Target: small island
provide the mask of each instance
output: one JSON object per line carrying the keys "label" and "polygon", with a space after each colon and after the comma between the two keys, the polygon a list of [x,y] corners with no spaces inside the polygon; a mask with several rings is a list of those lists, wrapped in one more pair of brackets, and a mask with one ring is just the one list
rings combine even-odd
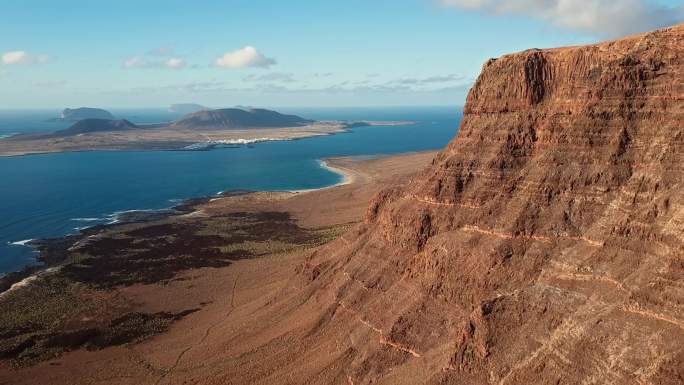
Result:
{"label": "small island", "polygon": [[82,151],[153,150],[205,150],[224,145],[236,145],[267,141],[288,140],[346,132],[351,128],[370,125],[391,125],[408,124],[408,122],[370,122],[316,121],[293,115],[282,114],[272,110],[252,108],[225,108],[213,110],[203,110],[188,114],[177,120],[169,123],[149,124],[136,124],[126,120],[95,118],[85,118],[78,121],[68,128],[49,133],[18,134],[0,141],[0,156],[15,156],[33,154]]}
{"label": "small island", "polygon": [[75,122],[86,119],[108,119],[112,120],[116,117],[108,111],[103,109],[86,107],[81,107],[73,109],[67,108],[63,110],[58,118],[54,119],[56,121],[62,121]]}
{"label": "small island", "polygon": [[273,128],[296,127],[306,126],[315,122],[295,115],[286,115],[275,111],[264,109],[255,109],[227,108],[226,109],[208,110],[204,110],[189,114],[170,125],[173,127],[188,128],[229,129],[252,128]]}

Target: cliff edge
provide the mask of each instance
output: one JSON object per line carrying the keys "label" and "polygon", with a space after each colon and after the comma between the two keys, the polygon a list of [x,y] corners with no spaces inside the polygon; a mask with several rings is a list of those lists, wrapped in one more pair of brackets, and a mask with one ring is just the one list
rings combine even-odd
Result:
{"label": "cliff edge", "polygon": [[355,335],[345,362],[348,383],[549,384],[682,384],[684,375],[684,24],[638,36],[589,46],[527,51],[488,61],[468,97],[459,134],[410,185],[384,191],[373,200],[363,225],[311,257],[299,270],[309,281],[307,298],[325,309],[311,334],[310,341],[324,340],[332,335]]}

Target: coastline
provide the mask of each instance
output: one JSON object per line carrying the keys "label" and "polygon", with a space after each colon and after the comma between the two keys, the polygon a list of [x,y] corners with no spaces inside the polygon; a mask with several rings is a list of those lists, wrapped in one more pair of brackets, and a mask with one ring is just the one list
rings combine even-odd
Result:
{"label": "coastline", "polygon": [[338,175],[342,178],[340,181],[334,184],[317,188],[293,190],[287,190],[287,192],[298,194],[306,193],[328,189],[351,184],[355,182],[356,174],[354,170],[340,166],[335,163],[335,158],[326,158],[324,159],[319,159],[318,162],[320,167]]}
{"label": "coastline", "polygon": [[210,197],[201,197],[197,198],[187,198],[172,206],[167,208],[144,210],[146,209],[119,211],[98,219],[105,219],[109,222],[74,228],[76,232],[51,238],[28,239],[8,243],[10,244],[30,248],[36,255],[33,264],[26,265],[19,270],[0,273],[0,298],[14,286],[28,279],[39,276],[63,264],[66,260],[65,256],[70,247],[97,235],[101,232],[117,226],[136,223],[144,223],[192,213],[194,206],[209,201]]}
{"label": "coastline", "polygon": [[[226,291],[216,289],[241,274],[241,284],[275,278],[268,271],[291,275],[293,266],[299,266],[302,257],[346,233],[362,220],[371,197],[379,190],[399,182],[419,171],[431,161],[435,152],[390,155],[371,159],[364,157],[344,157],[325,160],[325,165],[345,174],[346,183],[323,187],[304,194],[281,191],[227,191],[216,197],[187,200],[175,206],[175,211],[149,220],[137,217],[135,221],[89,227],[76,235],[35,242],[44,265],[15,281],[10,291],[0,295],[6,314],[0,314],[0,326],[10,332],[0,337],[0,382],[24,370],[38,370],[40,375],[55,375],[53,361],[58,358],[61,369],[73,370],[73,358],[89,354],[98,366],[101,355],[119,358],[117,354],[159,342],[162,336],[172,336],[183,328],[171,327],[171,323],[196,322],[196,316],[212,318],[226,313],[219,305],[227,302],[217,298]],[[26,319],[34,323],[29,331],[23,327]],[[274,286],[268,283],[257,287],[269,290]],[[47,364],[48,371],[41,370]]]}
{"label": "coastline", "polygon": [[[120,222],[116,217],[122,214],[137,213],[147,218],[144,205],[132,205],[141,209],[110,213],[104,210],[100,213],[95,212],[95,216],[100,216],[97,221],[87,221],[74,218],[66,218],[75,221],[73,226],[69,223],[69,228],[60,229],[58,233],[50,231],[43,234],[48,236],[40,239],[23,239],[28,237],[38,238],[35,233],[17,234],[13,231],[6,231],[11,236],[3,240],[3,246],[10,244],[17,248],[8,251],[7,255],[12,255],[13,264],[7,264],[7,272],[0,272],[0,293],[4,288],[3,282],[18,274],[26,277],[25,271],[39,271],[46,266],[41,256],[40,247],[46,243],[67,237],[75,236],[101,226],[117,224]],[[285,131],[307,131],[304,136],[286,137],[282,138],[260,137],[253,139],[240,138],[216,144],[226,147],[236,145],[243,147],[263,141],[293,141],[318,136],[334,135],[352,132],[357,128],[379,126],[383,127],[404,126],[411,126],[421,122],[420,117],[416,120],[402,120],[403,115],[394,120],[356,120],[355,115],[347,118],[324,120],[317,121],[313,126],[324,126],[329,127],[337,125],[342,128],[340,132],[323,133],[309,130],[312,126],[274,129]],[[66,150],[10,154],[6,157],[21,157],[33,155],[47,155],[60,153],[95,152],[162,151],[182,151],[182,147],[169,148],[153,146],[148,148],[106,148],[70,149]],[[323,159],[320,166],[342,177],[337,183],[315,188],[292,189],[289,193],[302,194],[343,186],[353,183],[355,176],[351,171],[342,167],[334,167],[334,160]],[[43,131],[10,132],[5,139],[0,140],[0,161],[6,156],[2,153],[4,144],[20,137],[29,137],[33,135],[44,135]],[[177,202],[163,203],[164,208],[149,210],[149,214],[153,214],[163,210],[175,210]],[[263,129],[231,130],[231,133],[249,132],[254,133]],[[165,122],[139,124],[141,126],[154,126]],[[211,195],[203,195],[209,200],[222,197]],[[212,147],[198,151],[210,151]],[[211,137],[220,132],[211,132]],[[180,196],[190,196],[193,194],[181,194]],[[202,192],[212,194],[213,190]],[[280,188],[287,188],[287,183],[282,183],[286,186]],[[204,135],[201,131],[195,133]]]}
{"label": "coastline", "polygon": [[319,192],[352,185],[359,182],[367,182],[367,177],[350,165],[373,160],[399,158],[406,156],[431,153],[435,151],[413,152],[387,155],[383,154],[325,158],[317,160],[320,167],[339,175],[342,179],[337,183],[316,188],[307,189],[276,191],[255,191],[238,189],[222,191],[212,196],[193,197],[181,200],[177,203],[166,208],[156,209],[134,209],[121,211],[110,214],[102,218],[86,218],[90,219],[106,219],[108,222],[75,228],[75,233],[44,239],[29,239],[11,242],[11,244],[30,248],[36,253],[35,264],[27,265],[19,270],[0,273],[0,296],[16,284],[41,274],[64,263],[64,256],[71,245],[75,245],[108,229],[127,224],[140,224],[170,218],[176,216],[195,215],[201,211],[199,207],[203,204],[215,202],[227,198],[251,194],[265,193],[269,194],[285,193],[295,196]]}
{"label": "coastline", "polygon": [[[89,230],[100,229],[121,224],[134,223],[142,223],[177,215],[188,215],[198,211],[191,208],[203,202],[212,202],[223,198],[259,192],[279,192],[277,191],[257,191],[238,189],[221,191],[212,196],[204,196],[182,199],[173,205],[165,208],[155,209],[133,209],[114,212],[101,218],[74,218],[73,220],[88,222],[96,222],[105,221],[107,222],[73,228],[76,233],[45,239],[35,238],[9,242],[10,245],[22,246],[32,249],[37,255],[35,259],[36,264],[27,265],[16,271],[0,272],[0,295],[8,289],[2,289],[6,285],[3,281],[8,275],[19,274],[25,270],[29,269],[33,272],[23,279],[29,278],[55,266],[43,265],[41,247],[55,240],[59,240],[69,237],[92,236]],[[328,158],[316,160],[320,167],[340,176],[342,181],[332,184],[316,188],[287,190],[285,192],[295,194],[307,193],[329,189],[354,183],[358,175],[353,169],[336,164],[335,161],[340,159],[365,158],[365,156],[356,157]],[[14,279],[10,285],[17,283]],[[34,267],[39,269],[34,271]]]}
{"label": "coastline", "polygon": [[[174,204],[168,207],[157,209],[133,209],[114,212],[101,218],[76,218],[72,219],[84,222],[94,222],[107,221],[104,223],[100,223],[78,227],[75,227],[76,233],[68,234],[54,238],[18,240],[8,244],[26,247],[32,249],[37,255],[35,260],[36,264],[27,265],[23,268],[16,271],[0,272],[0,294],[5,291],[3,281],[7,275],[18,274],[27,269],[39,268],[34,274],[38,274],[43,270],[52,266],[41,266],[41,246],[52,241],[74,236],[78,237],[89,230],[122,224],[139,222],[140,223],[175,215],[187,215],[197,211],[188,209],[194,205],[204,202],[212,202],[227,197],[259,192],[280,192],[276,191],[256,191],[239,189],[220,191],[214,195],[208,196],[193,197],[179,200]],[[336,183],[316,188],[284,190],[283,192],[295,194],[302,194],[325,190],[352,184],[359,178],[359,173],[352,168],[343,166],[344,162],[352,159],[358,161],[421,153],[419,152],[404,153],[389,155],[368,155],[326,158],[317,160],[320,167],[340,176],[341,180]]]}

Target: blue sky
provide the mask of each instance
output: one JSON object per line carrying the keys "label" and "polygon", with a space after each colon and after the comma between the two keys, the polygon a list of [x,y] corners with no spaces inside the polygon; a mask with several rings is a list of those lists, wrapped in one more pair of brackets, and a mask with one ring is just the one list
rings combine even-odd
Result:
{"label": "blue sky", "polygon": [[101,1],[71,0],[3,0],[0,4],[0,108],[60,108],[68,106],[153,107],[182,102],[194,102],[214,107],[239,105],[272,106],[374,106],[461,105],[484,60],[522,49],[584,44],[682,21],[682,1],[666,0],[319,0],[315,1],[251,0],[136,0]]}

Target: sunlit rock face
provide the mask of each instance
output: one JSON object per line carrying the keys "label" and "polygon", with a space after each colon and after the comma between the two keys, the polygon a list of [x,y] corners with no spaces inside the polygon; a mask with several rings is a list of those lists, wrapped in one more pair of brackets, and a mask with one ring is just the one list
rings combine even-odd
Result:
{"label": "sunlit rock face", "polygon": [[338,335],[351,349],[344,357],[348,383],[395,383],[390,378],[405,378],[408,383],[487,384],[585,383],[650,384],[681,384],[684,374],[684,25],[592,46],[527,51],[488,61],[467,99],[460,133],[424,172],[407,185],[384,191],[374,199],[362,225],[312,256],[298,271],[309,281],[306,301],[325,309],[311,334],[312,345]]}

